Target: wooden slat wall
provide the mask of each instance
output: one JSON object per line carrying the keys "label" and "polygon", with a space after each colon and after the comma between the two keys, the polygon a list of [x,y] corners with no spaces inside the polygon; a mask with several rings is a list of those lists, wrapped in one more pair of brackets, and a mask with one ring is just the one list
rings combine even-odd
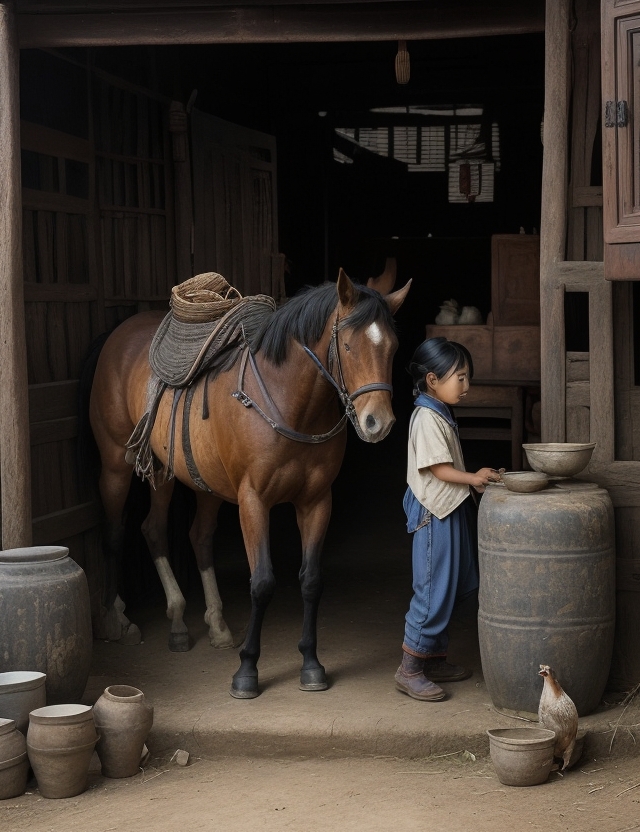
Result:
{"label": "wooden slat wall", "polygon": [[[99,612],[102,584],[102,560],[99,526],[103,512],[97,495],[97,472],[80,471],[78,455],[79,378],[88,349],[94,338],[142,308],[166,307],[175,276],[175,243],[173,229],[173,194],[167,102],[154,94],[109,77],[87,65],[89,97],[86,103],[90,133],[86,140],[34,124],[22,123],[22,149],[41,156],[39,188],[23,188],[23,239],[25,312],[28,356],[33,530],[33,544],[67,544],[73,557],[87,572],[94,615]],[[88,166],[86,197],[65,193],[65,159]]]}

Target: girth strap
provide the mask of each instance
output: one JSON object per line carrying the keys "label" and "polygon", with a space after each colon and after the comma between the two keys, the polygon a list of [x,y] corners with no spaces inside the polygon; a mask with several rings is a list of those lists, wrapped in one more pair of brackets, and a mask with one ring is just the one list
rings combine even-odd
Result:
{"label": "girth strap", "polygon": [[[193,456],[192,448],[190,440],[190,418],[191,406],[197,385],[193,384],[187,389],[184,403],[182,427],[182,443],[186,466],[189,474],[192,480],[197,487],[204,491],[211,492],[211,489],[201,477]],[[203,394],[206,396],[208,374],[205,382]],[[208,418],[203,415],[203,419]]]}

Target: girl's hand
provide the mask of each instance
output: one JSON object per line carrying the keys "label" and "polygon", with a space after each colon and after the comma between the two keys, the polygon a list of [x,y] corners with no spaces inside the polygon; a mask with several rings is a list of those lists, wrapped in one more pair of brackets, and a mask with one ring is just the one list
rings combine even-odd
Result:
{"label": "girl's hand", "polygon": [[476,473],[471,475],[471,480],[470,484],[480,493],[484,492],[486,485],[490,482],[500,482],[500,472],[492,468],[485,467],[477,471]]}

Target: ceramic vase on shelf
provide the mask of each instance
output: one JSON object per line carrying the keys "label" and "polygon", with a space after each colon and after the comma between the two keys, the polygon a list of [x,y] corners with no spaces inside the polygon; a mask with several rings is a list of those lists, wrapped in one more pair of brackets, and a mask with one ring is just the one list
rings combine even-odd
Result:
{"label": "ceramic vase on shelf", "polygon": [[106,688],[94,706],[94,717],[97,729],[100,735],[96,750],[101,763],[103,776],[114,778],[131,777],[138,772],[145,742],[153,723],[153,708],[146,700],[143,692],[137,688],[125,685],[113,685]]}
{"label": "ceramic vase on shelf", "polygon": [[10,719],[15,721],[17,729],[26,735],[29,721],[29,713],[33,710],[46,705],[46,690],[45,686],[46,674],[38,671],[10,671],[0,673],[0,719]]}
{"label": "ceramic vase on shelf", "polygon": [[0,799],[6,799],[19,796],[25,792],[29,766],[25,737],[17,728],[14,720],[0,718]]}
{"label": "ceramic vase on shelf", "polygon": [[98,739],[91,706],[74,704],[48,706],[30,712],[27,740],[28,756],[42,796],[48,798],[63,798],[75,796],[85,790],[91,757]]}

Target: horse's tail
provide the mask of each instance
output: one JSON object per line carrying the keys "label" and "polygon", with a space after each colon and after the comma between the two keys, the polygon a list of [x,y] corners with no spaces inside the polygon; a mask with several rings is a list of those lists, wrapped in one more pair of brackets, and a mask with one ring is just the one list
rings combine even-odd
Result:
{"label": "horse's tail", "polygon": [[91,344],[85,356],[81,369],[77,394],[77,412],[78,428],[76,450],[76,462],[78,486],[83,492],[92,491],[95,487],[100,466],[100,458],[99,449],[91,428],[89,416],[89,408],[90,396],[98,360],[103,347],[111,331],[100,334]]}

